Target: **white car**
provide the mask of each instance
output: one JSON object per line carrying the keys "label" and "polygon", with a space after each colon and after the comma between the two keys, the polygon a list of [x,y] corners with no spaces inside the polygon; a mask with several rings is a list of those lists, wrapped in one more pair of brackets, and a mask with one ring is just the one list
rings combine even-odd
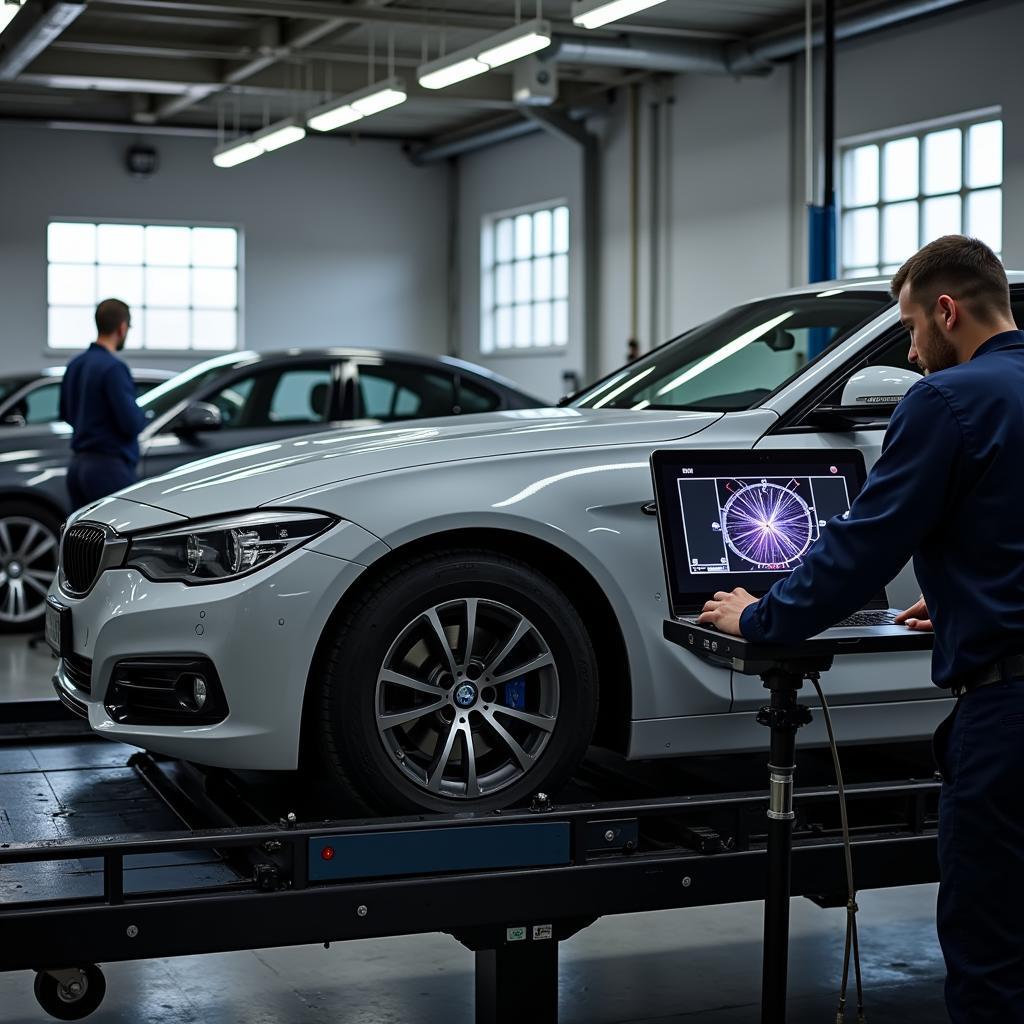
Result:
{"label": "white car", "polygon": [[[237,769],[293,769],[312,762],[374,810],[484,809],[512,804],[567,777],[593,742],[642,758],[752,750],[766,742],[753,714],[763,701],[760,682],[706,666],[661,637],[666,603],[648,456],[658,446],[861,448],[870,467],[879,452],[888,413],[916,377],[906,360],[909,344],[884,282],[867,280],[800,290],[743,305],[624,367],[560,408],[516,410],[320,434],[221,454],[141,483],[72,516],[63,536],[60,573],[50,592],[49,633],[63,651],[54,680],[58,695],[104,736],[201,763]],[[930,680],[927,654],[849,658],[826,676],[841,742],[924,739],[949,706]],[[919,592],[908,567],[888,590],[894,605],[908,606]],[[820,721],[800,734],[802,744],[825,740]]]}

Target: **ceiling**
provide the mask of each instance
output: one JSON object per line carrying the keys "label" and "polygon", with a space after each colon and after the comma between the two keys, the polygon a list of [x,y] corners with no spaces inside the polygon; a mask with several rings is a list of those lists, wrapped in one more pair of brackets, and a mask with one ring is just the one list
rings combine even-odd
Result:
{"label": "ceiling", "polygon": [[[51,27],[33,60],[14,60],[14,70],[0,71],[0,118],[114,126],[136,129],[234,134],[295,114],[393,73],[406,76],[409,102],[359,123],[360,134],[428,142],[519,115],[512,99],[511,66],[433,93],[416,85],[415,68],[423,61],[454,51],[537,14],[536,0],[86,0],[29,0],[0,39],[0,68],[34,18]],[[557,110],[598,108],[610,88],[654,71],[677,50],[705,55],[715,62],[727,49],[802,24],[805,0],[668,0],[647,11],[591,33],[572,26],[569,0],[542,0],[542,16],[551,22],[556,41],[654,49],[657,59],[614,58],[619,66],[570,46],[553,60],[559,83]],[[840,19],[856,0],[839,0]]]}

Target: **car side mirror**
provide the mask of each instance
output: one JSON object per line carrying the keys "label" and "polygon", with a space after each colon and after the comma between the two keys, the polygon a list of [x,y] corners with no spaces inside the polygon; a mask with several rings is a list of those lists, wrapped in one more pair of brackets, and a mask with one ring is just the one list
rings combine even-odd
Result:
{"label": "car side mirror", "polygon": [[854,430],[868,423],[887,420],[909,389],[922,378],[921,374],[907,369],[884,366],[872,366],[863,368],[852,375],[844,386],[839,405],[823,405],[816,408],[808,418],[811,423],[823,429],[841,431]]}
{"label": "car side mirror", "polygon": [[189,404],[174,420],[171,425],[171,429],[180,433],[189,434],[221,429],[223,425],[223,418],[219,408],[211,403],[197,401]]}

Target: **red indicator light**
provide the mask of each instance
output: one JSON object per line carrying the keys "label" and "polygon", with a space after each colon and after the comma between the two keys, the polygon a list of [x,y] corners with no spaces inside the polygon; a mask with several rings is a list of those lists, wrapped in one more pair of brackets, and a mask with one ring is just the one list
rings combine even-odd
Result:
{"label": "red indicator light", "polygon": [[323,860],[328,861],[332,860],[334,858],[335,852],[334,848],[330,846],[325,846],[320,853]]}

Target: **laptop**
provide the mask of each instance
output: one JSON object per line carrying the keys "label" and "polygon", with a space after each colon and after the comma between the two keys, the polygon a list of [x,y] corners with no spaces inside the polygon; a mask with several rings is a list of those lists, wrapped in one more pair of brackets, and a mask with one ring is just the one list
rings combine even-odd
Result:
{"label": "laptop", "polygon": [[[660,535],[673,620],[694,627],[706,601],[716,592],[742,587],[758,598],[800,566],[832,519],[846,515],[867,478],[863,456],[859,449],[788,450],[655,450],[651,458]],[[817,638],[855,644],[860,639],[906,638],[914,633],[893,621],[899,610],[891,608],[884,588],[863,608],[819,634]]]}

